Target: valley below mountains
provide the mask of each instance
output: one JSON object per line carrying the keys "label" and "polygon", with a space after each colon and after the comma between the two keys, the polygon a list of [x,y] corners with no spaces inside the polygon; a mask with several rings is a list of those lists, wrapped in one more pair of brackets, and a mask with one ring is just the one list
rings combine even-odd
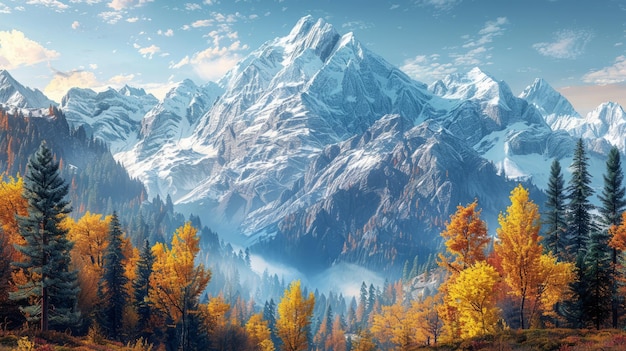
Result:
{"label": "valley below mountains", "polygon": [[[82,126],[87,133],[106,142],[117,161],[124,165],[129,174],[143,183],[150,197],[171,198],[177,211],[196,214],[223,239],[251,249],[253,253],[294,266],[302,272],[317,273],[340,263],[354,264],[377,271],[398,272],[404,262],[417,256],[423,261],[441,248],[440,232],[457,206],[477,201],[491,233],[495,235],[498,213],[507,209],[509,192],[521,181],[530,191],[536,203],[542,206],[552,160],[559,159],[567,177],[576,141],[581,137],[588,148],[594,187],[600,190],[606,155],[613,145],[626,155],[626,114],[620,105],[608,102],[583,117],[577,113],[569,102],[545,81],[537,78],[518,96],[504,83],[479,68],[444,78],[429,85],[414,80],[360,43],[351,33],[340,34],[330,23],[310,17],[301,18],[286,36],[269,40],[242,60],[220,80],[199,86],[189,79],[176,84],[161,101],[139,88],[127,87],[99,92],[77,87],[68,91],[58,106],[73,129]],[[6,110],[20,110],[25,116],[41,117],[52,102],[39,91],[25,88],[4,71],[0,72],[0,101]]]}

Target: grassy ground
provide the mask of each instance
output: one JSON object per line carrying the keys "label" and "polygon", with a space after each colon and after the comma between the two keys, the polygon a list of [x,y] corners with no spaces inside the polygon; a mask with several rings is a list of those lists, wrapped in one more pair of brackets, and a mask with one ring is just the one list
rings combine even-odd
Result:
{"label": "grassy ground", "polygon": [[474,351],[479,350],[490,351],[494,350],[503,351],[588,351],[611,351],[626,350],[626,330],[604,329],[599,331],[583,329],[542,329],[540,330],[518,330],[506,331],[496,335],[485,336],[451,344],[441,345],[437,347],[425,347],[417,350],[435,350],[439,351],[458,350]]}

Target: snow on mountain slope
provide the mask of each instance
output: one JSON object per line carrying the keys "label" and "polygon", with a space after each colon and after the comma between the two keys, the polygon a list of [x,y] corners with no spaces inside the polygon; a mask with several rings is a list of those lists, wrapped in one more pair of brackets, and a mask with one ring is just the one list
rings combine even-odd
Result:
{"label": "snow on mountain slope", "polygon": [[176,184],[166,181],[164,184],[161,174],[144,171],[163,167],[157,163],[161,160],[167,163],[174,162],[176,157],[171,151],[180,142],[191,135],[199,120],[210,108],[223,91],[216,83],[210,83],[204,86],[197,86],[190,80],[185,80],[172,87],[163,100],[146,113],[141,122],[140,141],[130,150],[121,152],[115,155],[117,159],[127,166],[130,172],[143,181],[150,193],[155,194],[164,193],[159,189],[164,188],[169,194],[177,194]]}
{"label": "snow on mountain slope", "polygon": [[8,107],[31,109],[44,108],[57,105],[55,102],[49,99],[40,91],[36,89],[32,89],[25,87],[14,79],[7,70],[0,70],[0,102]]}
{"label": "snow on mountain slope", "polygon": [[553,130],[566,129],[563,125],[569,124],[581,119],[581,117],[575,110],[569,101],[544,80],[538,77],[534,82],[523,91],[519,96],[535,106],[543,116],[546,122]]}
{"label": "snow on mountain slope", "polygon": [[540,187],[545,187],[546,171],[554,158],[560,159],[572,153],[574,142],[566,132],[552,131],[539,111],[525,100],[514,96],[506,83],[496,80],[476,67],[466,74],[454,74],[432,84],[429,88],[432,92],[455,103],[450,108],[450,112],[440,120],[444,127],[473,146],[481,155],[495,164],[501,174],[511,179],[532,180]]}
{"label": "snow on mountain slope", "polygon": [[289,35],[268,42],[252,53],[218,82],[225,90],[210,111],[202,117],[192,137],[178,142],[176,149],[161,150],[147,161],[152,167],[136,167],[123,161],[135,176],[142,177],[141,172],[157,175],[167,187],[159,187],[160,191],[169,192],[178,204],[204,204],[200,210],[207,213],[216,213],[227,222],[238,223],[244,220],[256,209],[279,200],[279,195],[299,179],[312,158],[329,144],[335,143],[367,130],[377,119],[388,113],[398,113],[412,122],[440,113],[428,103],[432,97],[422,84],[413,81],[403,73],[363,47],[351,34],[339,35],[332,26],[324,21],[305,17],[298,22]]}
{"label": "snow on mountain slope", "polygon": [[145,93],[143,89],[131,88],[127,86],[119,90],[111,89],[98,93],[90,89],[74,88],[70,89],[62,99],[61,107],[71,127],[83,126],[87,132],[108,143],[113,153],[130,149],[137,143],[141,124],[142,117],[159,101],[153,95]]}

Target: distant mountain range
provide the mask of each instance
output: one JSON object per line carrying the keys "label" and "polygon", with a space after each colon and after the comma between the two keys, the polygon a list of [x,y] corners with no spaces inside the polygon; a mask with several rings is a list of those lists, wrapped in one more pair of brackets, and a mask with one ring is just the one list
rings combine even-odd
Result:
{"label": "distant mountain range", "polygon": [[[84,125],[88,132],[108,142],[131,175],[143,181],[150,195],[171,196],[179,210],[196,213],[224,237],[253,247],[258,252],[291,263],[304,270],[318,271],[341,261],[377,269],[393,269],[417,255],[425,259],[440,243],[438,234],[456,206],[477,200],[493,233],[498,213],[507,207],[509,191],[522,180],[542,202],[541,189],[546,186],[550,163],[557,158],[566,170],[577,138],[583,138],[589,147],[595,188],[601,189],[606,151],[615,144],[625,154],[626,117],[621,105],[606,103],[582,118],[569,102],[546,82],[538,78],[517,97],[506,84],[477,68],[463,74],[453,74],[428,86],[413,79],[362,45],[351,33],[341,35],[328,23],[308,17],[302,18],[287,36],[270,40],[242,60],[218,82],[199,86],[188,80],[179,83],[160,101],[141,90],[128,87],[97,93],[87,89],[72,88],[59,105],[72,126]],[[0,92],[13,91],[12,95],[0,95],[0,103],[22,107],[46,107],[51,102],[39,92],[22,87],[4,70],[0,74]]]}

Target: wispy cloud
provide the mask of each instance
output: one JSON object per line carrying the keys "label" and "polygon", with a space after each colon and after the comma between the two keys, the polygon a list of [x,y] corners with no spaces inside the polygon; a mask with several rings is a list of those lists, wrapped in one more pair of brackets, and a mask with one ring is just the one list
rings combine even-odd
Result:
{"label": "wispy cloud", "polygon": [[159,29],[157,32],[157,34],[161,36],[171,37],[175,34],[174,33],[172,29],[168,29],[164,31]]}
{"label": "wispy cloud", "polygon": [[447,11],[452,9],[456,6],[462,2],[462,0],[417,0],[417,4],[421,6],[425,6],[432,7],[436,10],[443,11]]}
{"label": "wispy cloud", "polygon": [[71,28],[75,30],[80,28],[80,23],[81,22],[75,21],[71,24]]}
{"label": "wispy cloud", "polygon": [[447,55],[447,60],[438,54],[424,55],[420,55],[410,59],[405,60],[401,68],[407,74],[417,80],[428,83],[435,81],[455,72],[460,68],[469,68],[489,64],[492,57],[491,53],[493,48],[490,44],[499,36],[503,34],[509,21],[506,17],[499,17],[495,20],[486,22],[480,30],[474,35],[466,35],[461,38],[465,41],[460,47],[456,47],[458,51],[452,52]]}
{"label": "wispy cloud", "polygon": [[0,3],[0,14],[10,14],[11,12],[11,8],[3,3]]}
{"label": "wispy cloud", "polygon": [[369,23],[362,21],[352,21],[342,24],[342,28],[345,28],[349,30],[349,31],[353,31],[357,29],[362,30],[368,29],[374,27],[374,23]]}
{"label": "wispy cloud", "polygon": [[106,12],[102,12],[97,15],[101,18],[101,19],[107,23],[112,24],[116,24],[123,17],[121,13],[116,11],[108,11]]}
{"label": "wispy cloud", "polygon": [[13,69],[22,66],[28,66],[58,58],[60,54],[54,50],[47,49],[40,44],[26,37],[22,31],[15,30],[9,31],[0,31],[0,66],[6,69]]}
{"label": "wispy cloud", "polygon": [[132,18],[128,18],[127,17],[126,22],[133,23],[137,22],[140,19],[137,17],[130,17]]}
{"label": "wispy cloud", "polygon": [[147,47],[141,47],[135,46],[135,48],[137,48],[139,53],[144,57],[150,59],[152,59],[154,55],[160,52],[161,52],[161,48],[153,44]]}
{"label": "wispy cloud", "polygon": [[120,11],[129,8],[134,7],[138,7],[150,2],[154,1],[152,0],[112,0],[108,5],[108,6],[116,11]]}
{"label": "wispy cloud", "polygon": [[626,56],[622,55],[617,57],[613,65],[605,67],[601,69],[589,72],[583,76],[583,81],[587,83],[600,84],[612,84],[626,82]]}
{"label": "wispy cloud", "polygon": [[554,34],[554,41],[550,42],[542,42],[534,44],[533,48],[543,55],[549,57],[560,59],[574,59],[585,53],[585,48],[589,41],[592,39],[593,35],[590,31],[582,30],[562,30]]}
{"label": "wispy cloud", "polygon": [[185,9],[189,11],[193,11],[200,10],[202,8],[200,4],[194,3],[186,3],[185,5]]}
{"label": "wispy cloud", "polygon": [[[227,33],[221,33],[217,31],[211,31],[208,35],[212,40],[213,46],[201,51],[195,53],[191,56],[186,56],[177,62],[171,62],[169,67],[172,69],[180,69],[186,66],[191,66],[194,72],[203,79],[210,80],[216,80],[220,78],[241,59],[239,52],[249,49],[247,45],[242,45],[237,38],[237,32]],[[236,39],[230,45],[226,46],[220,44],[226,38],[231,40]]]}
{"label": "wispy cloud", "polygon": [[427,83],[431,83],[457,71],[457,68],[451,63],[439,63],[440,56],[436,54],[428,56],[424,55],[417,56],[414,58],[405,60],[401,68],[405,73],[417,80]]}
{"label": "wispy cloud", "polygon": [[55,9],[61,11],[59,10],[64,10],[69,8],[70,7],[66,4],[60,1],[56,0],[28,0],[26,3],[30,5],[40,5]]}

